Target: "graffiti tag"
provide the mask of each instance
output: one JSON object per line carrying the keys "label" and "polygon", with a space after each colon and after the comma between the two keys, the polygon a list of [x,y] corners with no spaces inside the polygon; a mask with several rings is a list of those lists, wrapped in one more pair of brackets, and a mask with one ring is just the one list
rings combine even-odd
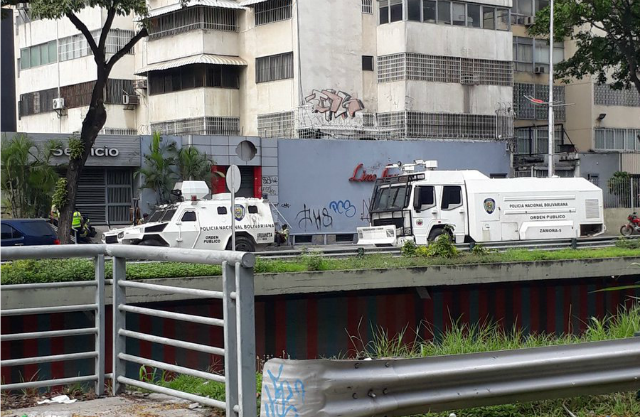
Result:
{"label": "graffiti tag", "polygon": [[343,214],[349,218],[354,217],[357,211],[355,206],[348,200],[339,200],[330,202],[329,207],[331,209],[335,212],[339,214]]}
{"label": "graffiti tag", "polygon": [[365,107],[361,100],[354,98],[348,93],[331,89],[326,89],[322,90],[313,90],[311,94],[305,97],[305,102],[313,105],[313,112],[324,114],[327,122],[338,118],[346,119],[347,117],[354,118],[357,112],[362,111]]}
{"label": "graffiti tag", "polygon": [[264,186],[262,188],[262,194],[265,194],[269,196],[278,196],[278,187]]}
{"label": "graffiti tag", "polygon": [[263,185],[267,185],[278,184],[278,176],[265,176],[263,177],[262,178],[262,183]]}
{"label": "graffiti tag", "polygon": [[333,224],[333,217],[329,213],[328,209],[325,207],[321,209],[310,209],[304,203],[303,209],[298,212],[296,216],[296,220],[298,220],[298,226],[306,231],[308,226],[315,226],[317,230],[324,228],[330,228]]}
{"label": "graffiti tag", "polygon": [[269,417],[285,417],[291,412],[293,416],[297,417],[299,414],[294,402],[299,398],[304,405],[305,392],[305,388],[304,384],[300,379],[296,379],[293,383],[293,387],[288,381],[279,381],[283,370],[283,364],[281,364],[276,377],[270,370],[267,370],[269,381],[265,383],[266,401],[266,415]]}

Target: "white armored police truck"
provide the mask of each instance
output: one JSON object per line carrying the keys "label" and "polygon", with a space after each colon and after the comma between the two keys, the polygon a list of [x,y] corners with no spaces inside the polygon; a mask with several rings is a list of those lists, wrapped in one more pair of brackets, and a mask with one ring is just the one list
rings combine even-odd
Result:
{"label": "white armored police truck", "polygon": [[[231,197],[229,193],[213,195],[210,199],[204,199],[210,192],[205,181],[184,181],[181,186],[179,194],[184,201],[160,206],[148,217],[145,223],[107,232],[103,237],[103,242],[108,243],[218,250],[231,249]],[[256,198],[235,198],[233,213],[235,222],[236,238],[235,249],[239,251],[252,252],[275,242],[275,226],[270,207],[267,201]]]}
{"label": "white armored police truck", "polygon": [[425,244],[443,233],[450,233],[456,243],[572,238],[595,236],[605,232],[603,212],[603,197],[602,190],[584,178],[533,178],[491,179],[478,171],[437,171],[437,161],[416,160],[413,164],[393,164],[386,168],[401,170],[399,175],[376,179],[369,209],[370,227],[358,227],[358,244],[366,244],[402,246],[406,240],[412,240],[419,244]]}

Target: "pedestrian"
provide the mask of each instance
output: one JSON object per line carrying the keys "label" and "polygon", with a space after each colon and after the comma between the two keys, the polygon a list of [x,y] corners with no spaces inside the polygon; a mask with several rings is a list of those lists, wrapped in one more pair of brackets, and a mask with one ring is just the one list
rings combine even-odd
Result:
{"label": "pedestrian", "polygon": [[276,240],[277,246],[280,246],[280,244],[288,245],[289,236],[289,232],[288,225],[284,224],[281,231],[280,232],[276,232]]}
{"label": "pedestrian", "polygon": [[58,225],[59,216],[59,212],[56,205],[54,204],[51,205],[50,214],[50,223],[56,226]]}
{"label": "pedestrian", "polygon": [[76,243],[79,243],[78,239],[82,230],[83,221],[82,216],[82,215],[78,209],[76,208],[73,213],[72,222],[72,231],[76,239]]}

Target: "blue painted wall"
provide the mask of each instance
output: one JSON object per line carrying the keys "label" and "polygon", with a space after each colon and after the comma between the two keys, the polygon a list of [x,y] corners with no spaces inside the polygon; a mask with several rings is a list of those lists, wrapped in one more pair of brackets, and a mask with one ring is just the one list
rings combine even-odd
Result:
{"label": "blue painted wall", "polygon": [[[410,162],[416,159],[438,160],[439,169],[476,169],[488,175],[498,173],[509,174],[509,156],[504,142],[418,141],[358,141],[282,139],[278,143],[279,166],[278,170],[279,184],[278,209],[292,226],[291,234],[332,234],[355,233],[356,227],[368,224],[368,204],[373,186],[373,182],[354,182],[349,180],[358,164],[362,163],[367,174],[375,174],[380,178],[385,165],[399,161]],[[362,176],[362,168],[357,175]]]}

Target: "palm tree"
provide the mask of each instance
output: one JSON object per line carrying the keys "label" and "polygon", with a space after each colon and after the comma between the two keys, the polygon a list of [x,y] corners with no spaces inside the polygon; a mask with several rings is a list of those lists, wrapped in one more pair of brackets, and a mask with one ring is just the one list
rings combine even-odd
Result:
{"label": "palm tree", "polygon": [[28,217],[44,217],[48,215],[51,202],[51,198],[58,176],[54,167],[50,165],[50,159],[52,155],[52,150],[61,146],[61,141],[47,141],[41,150],[26,134],[20,134],[9,140],[4,135],[2,139],[1,162],[1,188],[3,192],[3,202],[7,204],[13,218]]}
{"label": "palm tree", "polygon": [[144,156],[145,166],[136,171],[136,175],[143,175],[144,185],[140,188],[146,188],[154,190],[158,198],[158,203],[163,204],[169,202],[170,193],[178,177],[175,168],[177,160],[177,151],[175,142],[163,142],[162,138],[158,132],[154,132],[149,149],[149,153]]}
{"label": "palm tree", "polygon": [[178,155],[177,162],[179,174],[182,180],[210,181],[212,175],[211,168],[214,163],[214,161],[208,158],[207,154],[200,153],[198,149],[193,147],[184,147],[178,151]]}

